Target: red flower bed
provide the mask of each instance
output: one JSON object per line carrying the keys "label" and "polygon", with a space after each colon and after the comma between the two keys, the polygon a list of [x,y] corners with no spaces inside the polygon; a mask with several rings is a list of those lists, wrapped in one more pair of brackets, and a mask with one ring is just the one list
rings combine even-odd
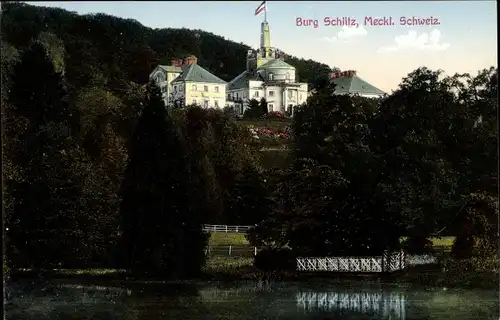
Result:
{"label": "red flower bed", "polygon": [[285,114],[283,112],[279,111],[273,111],[266,114],[266,119],[283,120],[285,119]]}

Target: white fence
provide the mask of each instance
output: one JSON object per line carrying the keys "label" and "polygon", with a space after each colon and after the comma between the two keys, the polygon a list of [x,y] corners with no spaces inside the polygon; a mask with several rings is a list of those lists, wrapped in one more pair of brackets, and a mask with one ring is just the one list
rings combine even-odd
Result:
{"label": "white fence", "polygon": [[244,226],[232,225],[234,226],[226,225],[212,225],[207,224],[203,225],[203,231],[214,232],[226,232],[244,233],[248,231],[251,227],[252,226]]}
{"label": "white fence", "polygon": [[257,255],[257,247],[245,246],[234,246],[232,245],[224,246],[218,245],[220,246],[208,246],[205,250],[205,255],[216,256],[222,256],[247,257],[251,257]]}
{"label": "white fence", "polygon": [[297,263],[297,271],[314,271],[341,272],[392,272],[405,269],[405,255],[403,251],[400,252],[386,253],[382,256],[372,257],[314,257],[304,258],[300,257],[296,259]]}

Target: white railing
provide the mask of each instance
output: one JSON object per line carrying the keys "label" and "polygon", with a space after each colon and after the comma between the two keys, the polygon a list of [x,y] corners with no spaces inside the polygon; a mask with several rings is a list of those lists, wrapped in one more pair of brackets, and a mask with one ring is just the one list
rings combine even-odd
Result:
{"label": "white railing", "polygon": [[237,257],[252,256],[256,256],[258,251],[256,247],[246,246],[230,245],[225,246],[208,246],[205,250],[205,255],[216,256],[233,256]]}
{"label": "white railing", "polygon": [[228,233],[229,232],[240,233],[244,233],[248,231],[252,226],[244,226],[232,225],[234,226],[228,225],[212,225],[207,224],[203,225],[203,231],[214,232],[224,232]]}
{"label": "white railing", "polygon": [[392,272],[402,270],[405,268],[405,255],[403,251],[390,253],[386,252],[383,256],[365,257],[300,257],[296,259],[297,265],[297,271],[313,272],[316,271],[339,272]]}

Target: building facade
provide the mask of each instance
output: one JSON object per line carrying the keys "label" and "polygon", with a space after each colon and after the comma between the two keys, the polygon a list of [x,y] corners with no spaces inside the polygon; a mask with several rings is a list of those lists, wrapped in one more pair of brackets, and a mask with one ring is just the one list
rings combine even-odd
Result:
{"label": "building facade", "polygon": [[218,108],[223,109],[226,105],[226,88],[227,82],[217,77],[197,64],[197,57],[191,56],[183,60],[173,60],[171,66],[160,65],[150,74],[150,78],[155,80],[161,89],[163,98],[166,105],[181,107],[189,105],[198,105],[207,108]]}
{"label": "building facade", "polygon": [[247,54],[247,66],[245,71],[228,83],[227,90],[227,99],[229,104],[233,107],[237,115],[243,115],[251,99],[260,100],[263,98],[268,102],[268,111],[282,111],[293,115],[293,108],[306,102],[308,90],[308,84],[296,82],[296,72],[295,68],[284,61],[284,56],[277,50],[271,46],[269,25],[265,20],[261,25],[261,34],[260,49],[256,50],[249,50]]}

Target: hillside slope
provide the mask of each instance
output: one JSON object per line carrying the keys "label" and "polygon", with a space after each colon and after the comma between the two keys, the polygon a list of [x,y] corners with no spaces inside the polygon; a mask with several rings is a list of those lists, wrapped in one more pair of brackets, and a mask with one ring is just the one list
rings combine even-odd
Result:
{"label": "hillside slope", "polygon": [[[228,40],[220,36],[201,30],[177,29],[173,28],[159,29],[151,29],[132,19],[124,19],[103,14],[81,15],[61,9],[33,6],[16,2],[2,3],[2,19],[1,23],[2,41],[11,44],[14,48],[21,50],[31,43],[33,39],[38,39],[41,32],[56,35],[51,37],[53,43],[62,42],[65,53],[65,62],[69,78],[74,77],[75,86],[84,85],[87,79],[99,74],[106,78],[113,78],[119,82],[124,80],[139,83],[147,83],[149,74],[156,64],[169,64],[171,59],[183,57],[191,53],[198,57],[199,64],[228,82],[243,71],[246,65],[245,58],[249,46]],[[318,62],[291,57],[286,61],[296,67],[299,81],[308,81],[312,86],[321,78],[327,77],[331,67]]]}

